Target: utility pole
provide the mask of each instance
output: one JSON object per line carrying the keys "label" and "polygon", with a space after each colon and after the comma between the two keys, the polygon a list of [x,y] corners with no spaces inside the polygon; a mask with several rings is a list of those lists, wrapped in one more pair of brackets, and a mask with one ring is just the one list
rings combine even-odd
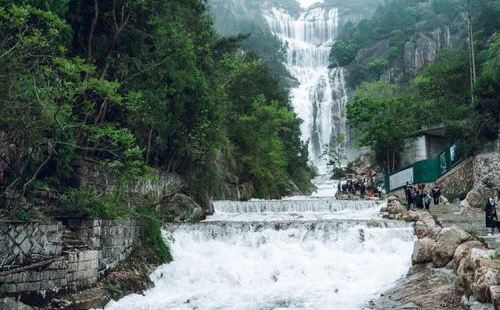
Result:
{"label": "utility pole", "polygon": [[474,101],[474,85],[476,82],[476,71],[475,56],[473,36],[472,14],[471,9],[472,11],[470,0],[467,0],[467,18],[468,40],[469,57],[470,71],[470,82],[471,102],[473,105]]}

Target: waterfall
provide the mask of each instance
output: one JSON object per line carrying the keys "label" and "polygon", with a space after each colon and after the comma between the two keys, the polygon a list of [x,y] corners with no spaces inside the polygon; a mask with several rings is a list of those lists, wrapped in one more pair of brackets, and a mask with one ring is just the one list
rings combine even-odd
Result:
{"label": "waterfall", "polygon": [[303,141],[309,141],[309,148],[310,160],[318,169],[320,174],[325,174],[327,169],[323,154],[327,145],[331,145],[338,150],[344,150],[349,139],[347,129],[345,117],[345,107],[348,100],[344,77],[344,68],[329,69],[329,55],[331,47],[337,35],[339,24],[339,12],[337,8],[319,7],[308,8],[314,1],[301,1],[303,12],[296,19],[282,9],[272,8],[263,13],[264,17],[273,33],[286,44],[287,50],[286,66],[290,73],[300,84],[291,90],[291,102],[297,115],[303,120],[301,131]]}

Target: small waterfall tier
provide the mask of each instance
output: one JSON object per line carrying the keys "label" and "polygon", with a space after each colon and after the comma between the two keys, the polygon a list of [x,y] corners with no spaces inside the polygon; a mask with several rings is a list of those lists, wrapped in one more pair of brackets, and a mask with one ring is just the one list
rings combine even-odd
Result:
{"label": "small waterfall tier", "polygon": [[286,212],[290,213],[297,212],[323,212],[360,211],[366,210],[371,211],[380,209],[380,204],[373,201],[340,201],[333,198],[327,198],[323,199],[271,200],[254,200],[245,202],[229,201],[218,201],[214,202],[214,207],[216,214],[227,213],[248,213],[271,212]]}
{"label": "small waterfall tier", "polygon": [[170,246],[174,261],[158,268],[151,276],[156,286],[141,295],[130,295],[116,302],[111,302],[105,309],[119,310],[132,309],[138,310],[191,309],[239,309],[243,310],[280,309],[333,309],[348,310],[363,309],[369,301],[387,289],[406,273],[411,265],[411,254],[413,246],[413,231],[406,223],[381,219],[378,214],[381,204],[371,201],[337,201],[329,196],[333,193],[334,184],[329,181],[318,185],[319,191],[312,197],[294,197],[283,200],[256,200],[245,202],[215,201],[215,214],[201,223],[191,224],[169,224],[164,227],[164,238]]}

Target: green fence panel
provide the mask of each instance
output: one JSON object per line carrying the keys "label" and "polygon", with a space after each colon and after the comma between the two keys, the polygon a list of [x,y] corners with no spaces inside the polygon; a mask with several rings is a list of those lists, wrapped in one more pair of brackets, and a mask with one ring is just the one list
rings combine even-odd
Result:
{"label": "green fence panel", "polygon": [[414,171],[414,183],[427,183],[434,182],[441,174],[439,164],[439,160],[435,159],[429,159],[431,160],[426,160],[418,162],[413,165]]}
{"label": "green fence panel", "polygon": [[[412,169],[413,171],[413,180],[407,180],[411,183],[431,183],[435,181],[440,177],[448,172],[465,159],[466,158],[457,156],[457,145],[455,144],[450,147],[434,158],[421,161],[415,163],[410,166],[401,169],[394,173],[385,175],[385,187],[388,192],[400,188],[400,187],[391,186],[390,181],[391,177],[400,172],[405,170]],[[401,185],[401,178],[399,182],[397,186]]]}

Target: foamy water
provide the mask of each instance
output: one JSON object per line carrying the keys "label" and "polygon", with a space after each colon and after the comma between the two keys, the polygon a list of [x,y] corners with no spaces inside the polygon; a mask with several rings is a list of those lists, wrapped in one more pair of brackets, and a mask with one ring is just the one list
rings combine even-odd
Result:
{"label": "foamy water", "polygon": [[[224,202],[215,203],[216,213],[203,223],[192,225],[183,224],[165,226],[164,237],[170,245],[174,261],[167,265],[160,266],[151,276],[156,286],[141,295],[130,295],[116,302],[111,302],[105,309],[240,309],[244,310],[279,309],[361,309],[378,294],[389,288],[409,270],[414,237],[411,230],[405,223],[383,220],[378,217],[379,204],[371,202],[337,202],[329,198],[317,198],[306,200],[287,200],[298,204],[283,204],[273,212],[260,212],[258,207],[248,209],[247,203],[261,203],[270,206],[284,203],[280,201],[256,201],[244,203]],[[312,211],[323,202],[336,208]]]}

